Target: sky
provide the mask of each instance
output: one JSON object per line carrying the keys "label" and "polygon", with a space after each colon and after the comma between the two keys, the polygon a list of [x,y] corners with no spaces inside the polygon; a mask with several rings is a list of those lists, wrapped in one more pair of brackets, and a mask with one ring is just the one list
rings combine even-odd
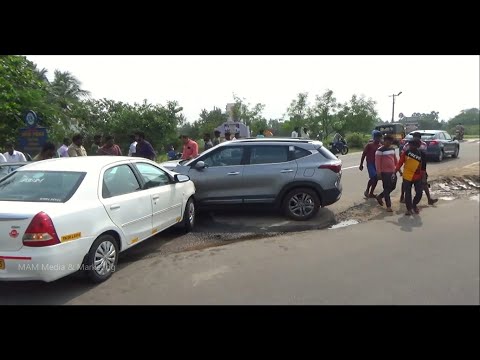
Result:
{"label": "sky", "polygon": [[414,112],[429,113],[434,110],[439,112],[440,119],[447,120],[459,114],[461,110],[480,106],[480,56],[429,55],[425,56],[350,56],[315,56],[281,55],[261,56],[229,55],[223,56],[189,55],[175,56],[171,55],[99,56],[74,56],[26,55],[40,68],[47,68],[50,80],[55,69],[70,72],[81,81],[83,89],[90,91],[93,98],[106,98],[129,103],[141,102],[145,99],[152,103],[161,104],[174,100],[178,101],[188,121],[197,120],[202,109],[210,110],[217,106],[225,111],[226,104],[233,102],[233,92],[251,104],[262,103],[266,105],[263,115],[268,119],[278,119],[283,117],[289,104],[301,92],[308,92],[310,104],[314,102],[316,96],[322,94],[330,88],[339,102],[348,101],[354,93],[377,101],[376,108],[381,120],[392,120],[392,94],[403,93],[395,100],[395,120],[400,113],[410,117]]}

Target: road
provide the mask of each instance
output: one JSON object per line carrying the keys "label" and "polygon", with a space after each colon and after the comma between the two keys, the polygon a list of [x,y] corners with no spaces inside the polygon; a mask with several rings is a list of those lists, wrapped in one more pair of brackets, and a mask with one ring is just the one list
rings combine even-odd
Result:
{"label": "road", "polygon": [[[25,304],[110,303],[105,294],[112,294],[114,301],[125,303],[188,303],[188,301],[179,295],[178,299],[158,296],[150,297],[149,289],[139,293],[139,298],[132,299],[131,289],[144,286],[151,287],[153,292],[168,289],[177,284],[181,276],[188,276],[182,268],[186,266],[190,273],[203,274],[196,278],[199,285],[202,281],[202,276],[215,278],[231,271],[232,266],[245,266],[244,262],[232,256],[231,264],[217,266],[217,255],[236,250],[247,253],[254,260],[260,261],[258,265],[248,264],[262,273],[262,256],[268,256],[258,248],[267,244],[276,244],[270,250],[274,254],[292,254],[285,265],[287,269],[310,265],[318,254],[322,260],[322,267],[318,269],[325,277],[323,285],[331,284],[338,296],[329,295],[321,299],[313,297],[274,297],[268,298],[264,290],[258,289],[259,295],[250,299],[240,296],[241,303],[268,301],[270,303],[307,303],[318,300],[322,303],[348,303],[345,294],[351,291],[341,286],[353,287],[361,295],[364,291],[352,285],[352,280],[340,280],[339,285],[332,284],[338,280],[335,259],[351,262],[351,267],[346,263],[341,267],[345,273],[361,260],[366,272],[361,267],[357,268],[359,278],[370,276],[376,280],[375,270],[381,273],[387,269],[401,271],[401,264],[394,265],[394,254],[417,254],[405,264],[406,275],[414,284],[417,276],[409,270],[425,270],[439,261],[449,264],[445,269],[453,272],[451,276],[463,277],[467,271],[460,269],[457,275],[453,261],[458,262],[459,267],[473,264],[462,251],[468,251],[477,255],[476,266],[478,277],[478,203],[457,201],[440,201],[437,207],[423,209],[420,219],[424,221],[412,229],[399,214],[393,223],[382,220],[360,224],[345,229],[292,233],[287,237],[276,234],[284,220],[274,214],[259,210],[254,214],[255,226],[250,226],[249,231],[259,228],[258,234],[245,234],[251,239],[258,239],[270,235],[269,239],[250,241],[204,250],[178,253],[182,251],[221,245],[237,239],[246,239],[242,230],[252,216],[248,213],[219,214],[228,220],[228,227],[219,233],[210,234],[196,233],[183,235],[173,230],[148,240],[123,253],[115,276],[106,283],[95,287],[75,276],[66,278],[53,283],[0,283],[0,304]],[[340,157],[343,162],[343,194],[340,202],[320,211],[322,216],[332,216],[359,204],[370,202],[363,199],[362,195],[368,174],[358,171],[360,153]],[[463,143],[459,159],[447,159],[440,163],[429,163],[428,168],[431,177],[448,174],[455,175],[459,169],[471,164],[476,164],[478,174],[479,142]],[[411,242],[401,242],[411,234],[408,229],[427,233],[428,243],[421,249],[408,247]],[[376,232],[380,229],[387,233],[393,230],[395,234],[385,243],[397,245],[392,247],[378,246],[381,241]],[[198,272],[193,265],[200,257],[212,267]],[[273,277],[262,286],[271,290],[278,277],[271,271],[262,278]],[[293,253],[289,251],[299,238],[305,253]],[[459,241],[457,234],[450,239],[446,236],[458,228],[462,229],[461,233],[469,235]],[[249,277],[245,277],[232,285],[228,285],[225,289],[237,286],[241,288]],[[409,300],[424,304],[427,298],[418,297],[415,292]],[[425,268],[416,268],[414,260],[422,259],[426,259]],[[150,283],[150,272],[161,277],[162,283],[156,282]],[[206,303],[209,294],[195,298],[192,302]],[[207,230],[211,223],[208,218],[199,227]],[[218,296],[218,302],[233,303],[226,297]],[[300,281],[298,286],[294,284],[291,290],[296,289],[301,293],[300,285],[309,283]],[[459,226],[442,229],[441,224],[455,224]],[[192,286],[186,282],[179,286],[184,290]],[[465,301],[473,297],[466,295],[457,301]],[[270,259],[272,270],[279,266]],[[250,270],[242,268],[241,273],[252,274]],[[336,240],[331,240],[337,232],[342,235]],[[429,252],[435,254],[439,258],[428,258]],[[447,223],[443,223],[437,219],[452,219]],[[324,248],[315,247],[316,242],[323,244]],[[264,230],[259,227],[262,222],[267,225]],[[364,229],[365,236],[355,232]],[[255,293],[255,285],[247,294]],[[438,300],[433,292],[431,301]],[[372,207],[362,212],[380,209]],[[284,283],[290,284],[288,274]],[[143,278],[138,281],[138,270]],[[383,266],[377,262],[384,258]],[[368,298],[359,297],[361,303]],[[399,198],[397,190],[393,198]],[[449,300],[442,295],[441,301]],[[478,302],[478,279],[476,285]],[[467,243],[476,239],[476,244]],[[457,257],[448,257],[449,252]],[[349,241],[349,233],[354,233]],[[376,263],[379,268],[371,268]],[[447,275],[445,282],[451,281]],[[390,275],[402,278],[399,274]],[[193,267],[187,266],[191,261]],[[396,296],[395,300],[403,299]]]}
{"label": "road", "polygon": [[[0,303],[33,304],[254,304],[464,304],[479,304],[479,218],[478,197],[444,202],[436,208],[426,208],[419,216],[407,217],[400,211],[377,220],[339,229],[303,232],[269,239],[241,242],[222,247],[146,259],[126,265],[108,281],[95,287],[82,281],[63,280],[48,284],[0,284]],[[442,222],[437,219],[449,219]]]}

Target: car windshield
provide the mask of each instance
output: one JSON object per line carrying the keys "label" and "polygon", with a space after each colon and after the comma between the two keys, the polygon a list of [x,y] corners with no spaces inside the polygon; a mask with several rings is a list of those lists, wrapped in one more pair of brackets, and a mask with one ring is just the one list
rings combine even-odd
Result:
{"label": "car windshield", "polygon": [[82,172],[52,171],[17,171],[0,180],[0,201],[48,202],[55,202],[62,203],[68,201],[78,188],[86,173]]}
{"label": "car windshield", "polygon": [[[421,139],[424,140],[430,140],[434,138],[436,134],[428,133],[422,133],[421,135]],[[413,138],[414,137],[410,134],[408,135],[407,135],[406,139],[408,139],[408,140]]]}

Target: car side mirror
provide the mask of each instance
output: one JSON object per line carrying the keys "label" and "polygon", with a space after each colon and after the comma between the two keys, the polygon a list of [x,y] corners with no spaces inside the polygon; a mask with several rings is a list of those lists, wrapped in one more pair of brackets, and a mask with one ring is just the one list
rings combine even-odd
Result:
{"label": "car side mirror", "polygon": [[179,183],[188,182],[190,179],[191,178],[187,175],[179,174],[175,174],[174,177],[175,182]]}
{"label": "car side mirror", "polygon": [[200,170],[205,169],[206,167],[205,163],[202,161],[198,161],[195,165],[195,169]]}

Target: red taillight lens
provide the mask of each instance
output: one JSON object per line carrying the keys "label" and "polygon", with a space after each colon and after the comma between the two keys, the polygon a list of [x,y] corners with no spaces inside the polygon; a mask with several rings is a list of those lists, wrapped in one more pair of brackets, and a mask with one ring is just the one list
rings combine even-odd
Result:
{"label": "red taillight lens", "polygon": [[51,219],[46,213],[41,212],[35,215],[28,227],[23,237],[23,245],[31,247],[40,247],[54,245],[60,243],[58,236],[57,236],[55,228]]}
{"label": "red taillight lens", "polygon": [[434,141],[430,141],[429,144],[430,145],[438,145],[439,142],[436,140],[432,140]]}
{"label": "red taillight lens", "polygon": [[320,164],[319,169],[328,169],[336,173],[339,173],[341,170],[341,164],[324,164],[326,165],[321,165]]}

